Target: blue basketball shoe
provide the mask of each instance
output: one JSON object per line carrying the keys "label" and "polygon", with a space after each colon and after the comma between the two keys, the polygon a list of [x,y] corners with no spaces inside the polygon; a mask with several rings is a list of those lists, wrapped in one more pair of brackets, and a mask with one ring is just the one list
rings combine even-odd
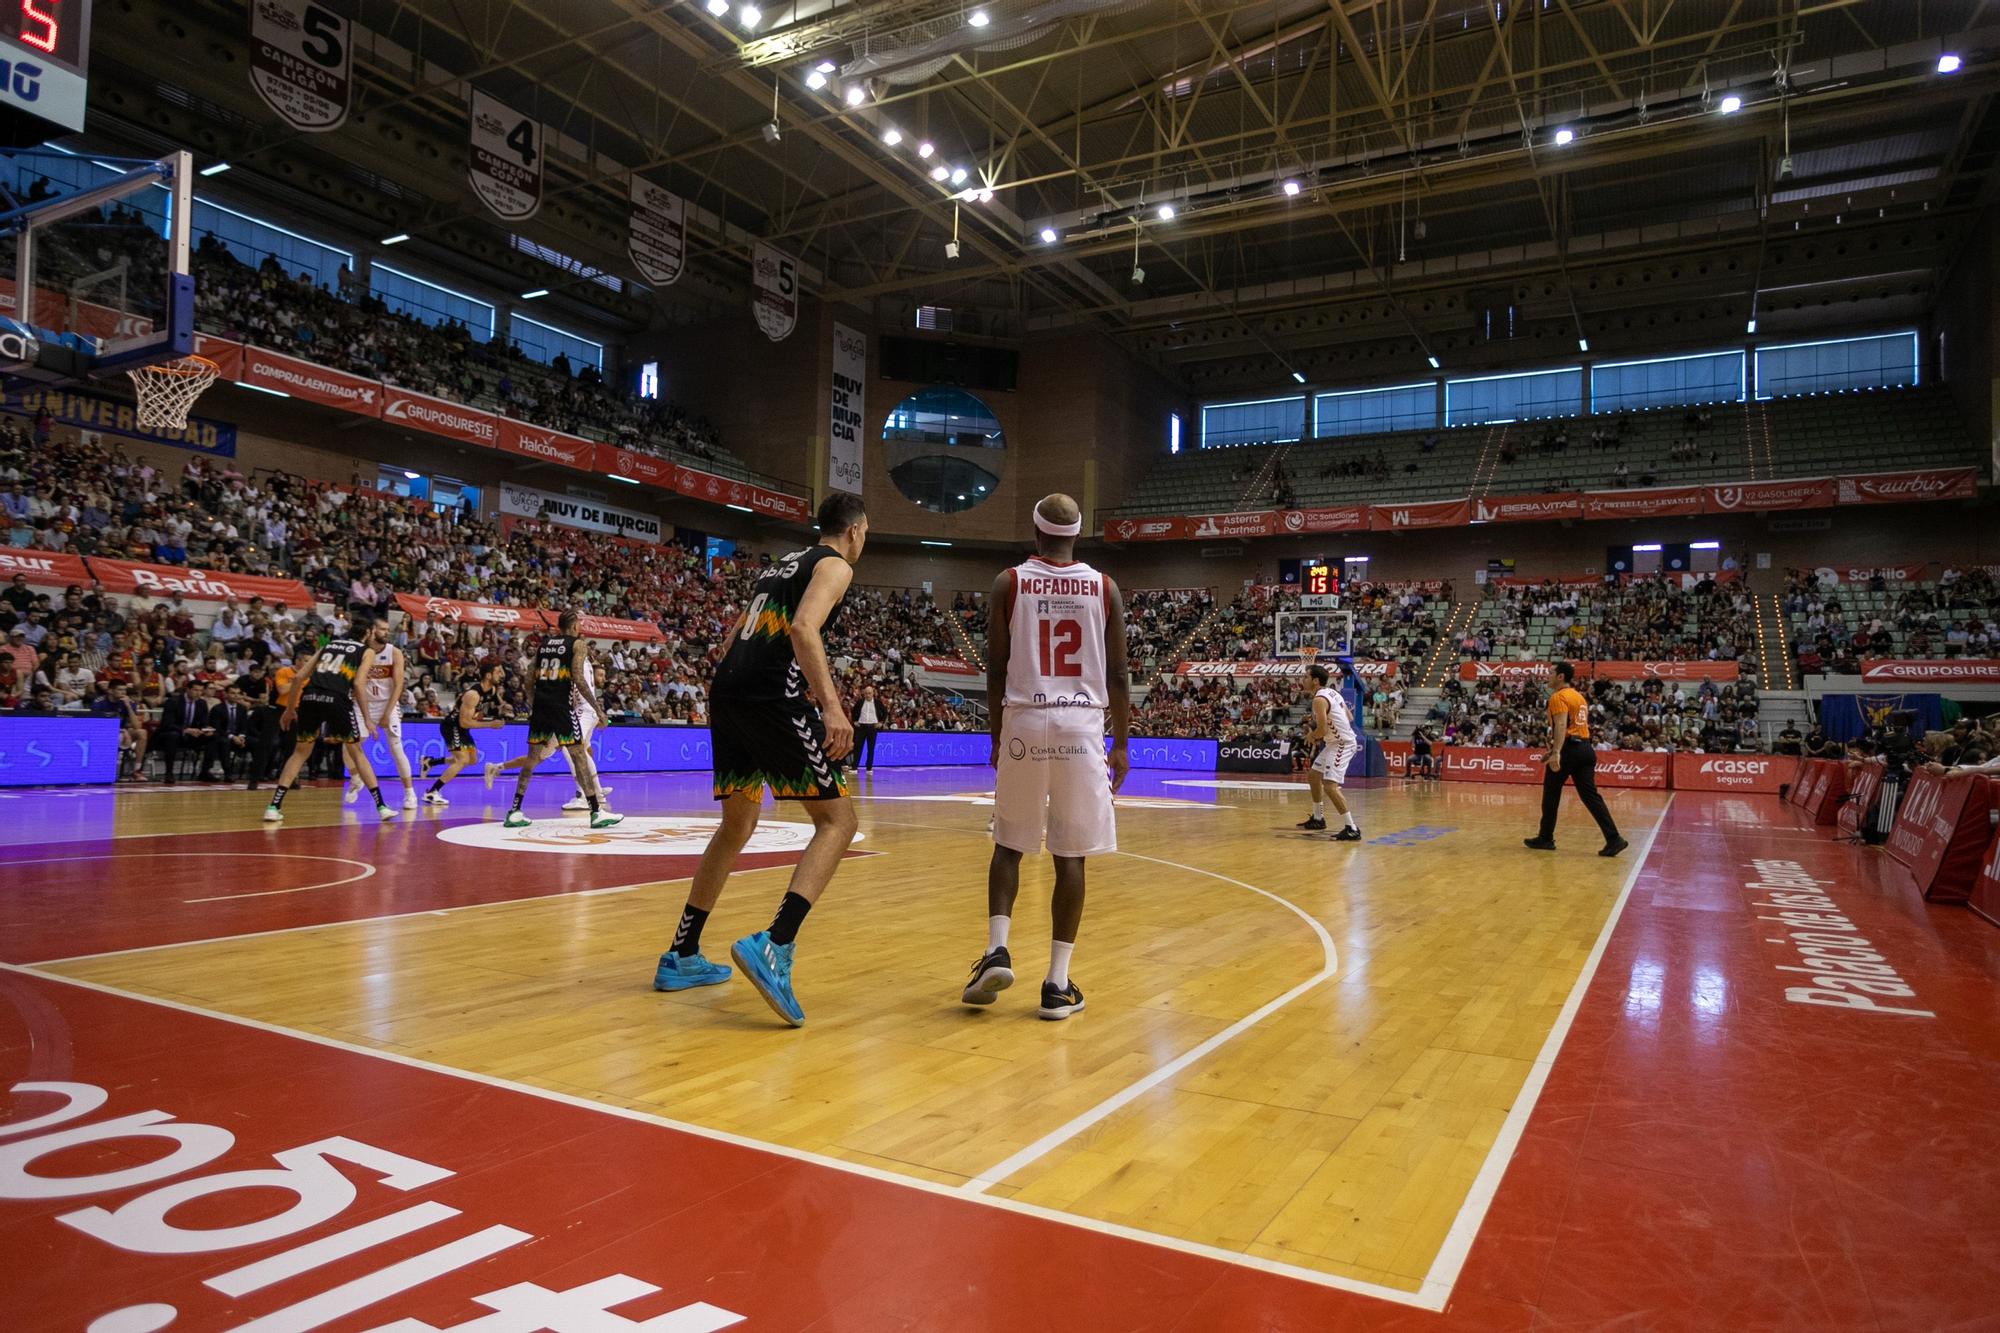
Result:
{"label": "blue basketball shoe", "polygon": [[771,940],[768,931],[761,931],[734,942],[731,949],[732,956],[749,981],[777,1014],[792,1026],[803,1026],[805,1019],[803,1011],[792,991],[791,980],[794,944],[778,945]]}

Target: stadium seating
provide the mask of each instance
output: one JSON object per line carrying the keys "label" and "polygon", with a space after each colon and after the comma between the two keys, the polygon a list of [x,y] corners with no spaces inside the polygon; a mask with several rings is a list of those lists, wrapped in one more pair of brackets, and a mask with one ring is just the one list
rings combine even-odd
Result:
{"label": "stadium seating", "polygon": [[1889,578],[1888,571],[1866,581],[1835,584],[1810,571],[1789,570],[1783,604],[1790,648],[1801,671],[1853,674],[1862,658],[1982,658],[2000,655],[2000,583],[1988,568],[1944,569],[1936,579]]}

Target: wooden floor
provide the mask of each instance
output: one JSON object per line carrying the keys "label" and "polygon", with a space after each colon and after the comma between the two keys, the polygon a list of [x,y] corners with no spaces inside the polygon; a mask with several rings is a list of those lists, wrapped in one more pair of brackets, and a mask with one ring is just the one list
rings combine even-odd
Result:
{"label": "wooden floor", "polygon": [[[657,870],[647,857],[604,858],[597,889],[80,959],[44,970],[672,1118],[695,1126],[1396,1290],[1416,1291],[1433,1268],[1635,862],[1602,860],[1582,811],[1566,810],[1559,856],[1525,853],[1537,792],[1498,786],[1399,786],[1356,793],[1367,842],[1342,846],[1293,834],[1308,808],[1302,787],[1173,784],[1175,775],[1136,775],[1120,818],[1121,854],[1092,862],[1086,926],[1072,966],[1089,1008],[1068,1023],[1038,1022],[1032,1011],[1046,952],[1047,861],[1029,862],[1012,945],[1022,983],[988,1011],[962,1007],[956,995],[984,940],[985,805],[982,769],[883,775],[864,790],[861,844],[804,928],[795,982],[809,1025],[783,1029],[745,983],[666,996],[646,984],[679,912],[683,883],[638,883]],[[434,835],[501,808],[461,781],[452,808],[378,830],[329,789],[296,793],[265,845],[282,852],[310,829],[349,824],[349,840],[397,839],[402,876],[430,875],[445,887],[474,854],[532,882],[559,864],[547,854],[468,853]],[[109,806],[122,847],[158,848],[154,835],[257,829],[258,797],[238,792],[146,792]],[[783,864],[739,876],[706,930],[710,956],[766,922],[785,884]],[[617,804],[635,816],[708,815],[705,791],[687,779],[626,779]],[[1615,792],[1610,803],[1635,844],[1662,816],[1665,794]],[[536,789],[545,808],[562,794],[546,782]]]}

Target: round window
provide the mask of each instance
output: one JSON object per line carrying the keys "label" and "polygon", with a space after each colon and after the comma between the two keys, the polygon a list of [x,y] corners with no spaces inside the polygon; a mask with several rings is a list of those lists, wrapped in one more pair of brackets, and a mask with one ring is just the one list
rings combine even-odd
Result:
{"label": "round window", "polygon": [[881,433],[890,476],[900,493],[912,502],[936,513],[955,513],[975,507],[993,494],[1004,468],[1006,441],[992,410],[977,397],[961,389],[939,387],[920,390],[901,401],[888,415]]}

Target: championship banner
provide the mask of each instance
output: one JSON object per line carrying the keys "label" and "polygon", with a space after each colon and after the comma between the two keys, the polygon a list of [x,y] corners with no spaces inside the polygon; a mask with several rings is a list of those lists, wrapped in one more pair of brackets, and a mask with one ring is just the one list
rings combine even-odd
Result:
{"label": "championship banner", "polygon": [[192,351],[216,364],[220,380],[232,382],[242,379],[244,344],[195,331]]}
{"label": "championship banner", "polygon": [[[1309,664],[1302,660],[1277,661],[1181,661],[1175,665],[1172,674],[1192,678],[1230,678],[1234,679],[1293,678],[1304,679]],[[1385,680],[1395,678],[1399,673],[1399,664],[1393,660],[1355,659],[1353,663],[1354,674],[1364,680]]]}
{"label": "championship banner", "polygon": [[865,391],[868,344],[866,336],[836,322],[833,326],[833,344],[829,426],[829,487],[857,495],[862,494],[864,439],[866,427]]}
{"label": "championship banner", "polygon": [[251,6],[250,81],[266,105],[292,128],[306,132],[324,132],[339,128],[347,118],[353,91],[351,30],[346,18],[311,0],[254,0]]}
{"label": "championship banner", "polygon": [[1582,517],[1587,519],[1644,518],[1700,514],[1706,511],[1707,488],[1689,486],[1586,493],[1582,496]]}
{"label": "championship banner", "polygon": [[1843,567],[1822,566],[1815,569],[1814,574],[1819,581],[1839,584],[1867,584],[1879,577],[1885,582],[1925,582],[1930,578],[1928,563],[1916,563],[1900,566],[1866,567],[1855,566]]}
{"label": "championship banner", "polygon": [[1475,498],[1471,523],[1570,520],[1582,517],[1583,507],[1581,494],[1559,494],[1512,496],[1493,498]]}
{"label": "championship banner", "polygon": [[2000,683],[2000,659],[1863,659],[1861,680],[1865,683],[1933,683],[1988,684]]}
{"label": "championship banner", "polygon": [[668,286],[675,282],[683,271],[686,245],[685,204],[681,197],[634,174],[631,179],[631,211],[628,236],[628,253],[642,277],[656,286]]}
{"label": "championship banner", "polygon": [[235,457],[238,428],[233,424],[191,416],[184,431],[171,432],[139,426],[133,404],[75,392],[62,387],[15,380],[8,382],[0,402],[0,412],[31,418],[45,408],[57,424],[184,449],[214,457]]}
{"label": "championship banner", "polygon": [[1884,846],[1890,857],[1909,869],[1922,895],[1929,901],[1955,903],[1967,901],[1980,872],[1982,856],[1994,834],[1989,812],[1994,808],[1994,784],[1979,774],[1942,778],[1918,769],[1914,774]]}
{"label": "championship banner", "polygon": [[534,426],[503,417],[499,424],[498,448],[505,452],[584,471],[592,471],[598,445],[591,441]]}
{"label": "championship banner", "polygon": [[540,207],[543,190],[543,127],[535,120],[517,112],[490,95],[474,88],[471,93],[469,182],[474,193],[489,210],[505,221],[521,221],[533,217]]}
{"label": "championship banner", "polygon": [[1705,508],[1709,513],[1751,512],[1831,507],[1835,502],[1836,486],[1830,478],[1792,481],[1760,481],[1708,487]]}
{"label": "championship banner", "polygon": [[0,546],[0,582],[9,583],[17,576],[24,576],[28,585],[55,588],[90,585],[92,578],[83,559],[73,554]]}
{"label": "championship banner", "polygon": [[476,603],[441,597],[422,597],[397,592],[394,597],[397,607],[414,621],[436,621],[534,631],[545,629],[548,623],[542,612],[536,609]]}
{"label": "championship banner", "polygon": [[1378,531],[1462,526],[1470,522],[1471,504],[1470,498],[1400,505],[1371,505],[1370,527]]}
{"label": "championship banner", "polygon": [[661,521],[658,517],[583,498],[546,492],[509,481],[498,484],[500,513],[539,520],[586,531],[609,534],[657,544],[663,540]]}
{"label": "championship banner", "polygon": [[222,602],[232,600],[245,603],[257,596],[269,603],[281,601],[292,607],[311,606],[315,600],[305,584],[294,579],[202,570],[188,567],[156,565],[91,556],[84,561],[92,575],[111,593],[164,598],[177,592],[189,600]]}
{"label": "championship banner", "polygon": [[453,402],[384,385],[382,419],[411,428],[484,447],[499,447],[501,417]]}
{"label": "championship banner", "polygon": [[381,416],[383,386],[378,382],[252,346],[241,348],[242,363],[237,378],[246,384],[291,396],[300,400],[373,417]]}
{"label": "championship banner", "polygon": [[753,252],[753,312],[759,327],[772,342],[781,341],[792,333],[796,325],[799,307],[796,262],[790,257],[760,241],[755,244]]}
{"label": "championship banner", "polygon": [[1799,760],[1786,755],[1719,755],[1677,753],[1672,756],[1671,785],[1675,790],[1774,793],[1791,781],[1801,766]]}
{"label": "championship banner", "polygon": [[1977,494],[1978,472],[1973,468],[1955,468],[1839,477],[1837,484],[1837,503],[1841,505],[1859,504],[1902,503],[1972,498]]}
{"label": "championship banner", "polygon": [[1286,510],[1280,513],[1280,525],[1286,533],[1314,533],[1367,530],[1370,524],[1370,507],[1365,504]]}
{"label": "championship banner", "polygon": [[959,658],[934,656],[925,654],[915,654],[912,659],[918,669],[936,673],[969,676],[976,676],[981,674],[977,669],[967,662]]}

